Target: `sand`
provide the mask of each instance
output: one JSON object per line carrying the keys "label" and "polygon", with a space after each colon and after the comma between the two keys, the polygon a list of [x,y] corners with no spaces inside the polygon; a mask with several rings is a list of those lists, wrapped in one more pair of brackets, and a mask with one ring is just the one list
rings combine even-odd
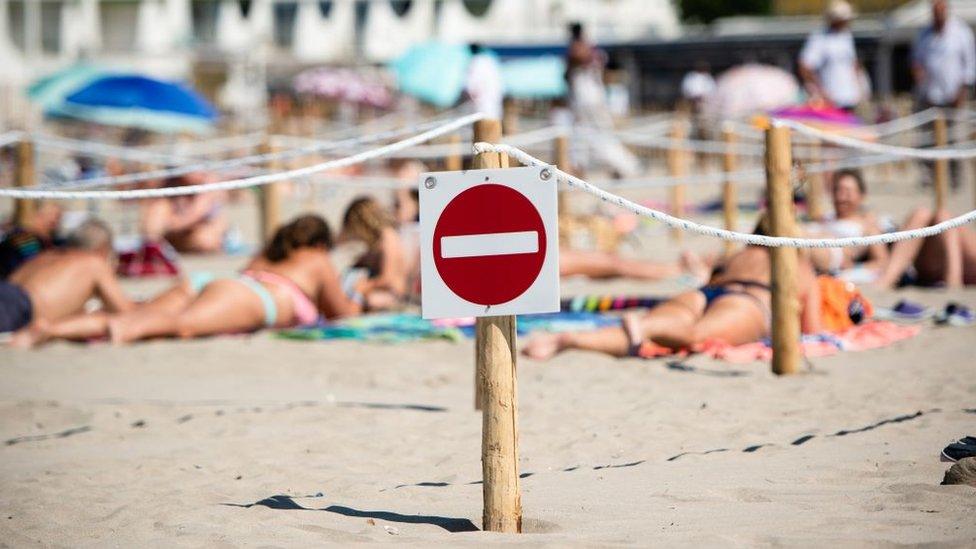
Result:
{"label": "sand", "polygon": [[[682,361],[619,359],[572,351],[544,364],[523,359],[519,364],[520,460],[526,535],[481,533],[480,414],[473,410],[472,343],[422,342],[394,346],[345,342],[282,341],[266,333],[189,342],[159,341],[124,347],[55,343],[33,353],[0,348],[0,510],[0,540],[7,546],[134,546],[279,547],[381,542],[465,545],[512,543],[536,546],[597,545],[858,545],[931,544],[966,547],[976,545],[976,488],[939,485],[948,465],[938,461],[941,448],[952,439],[976,432],[975,328],[927,328],[916,338],[879,350],[815,359],[804,374],[777,379],[766,364],[731,365],[696,356]],[[952,299],[976,305],[976,291],[915,290],[870,295],[883,306],[905,297],[935,306]],[[565,296],[585,291],[672,292],[681,284],[568,281],[562,286]],[[678,250],[652,227],[633,254],[672,258]],[[920,198],[907,188],[876,200],[899,214]],[[235,269],[241,258],[189,259],[188,266]],[[135,293],[146,296],[163,282],[125,283]],[[719,249],[715,241],[688,239],[691,248]],[[244,206],[233,213],[243,219],[250,215]]]}

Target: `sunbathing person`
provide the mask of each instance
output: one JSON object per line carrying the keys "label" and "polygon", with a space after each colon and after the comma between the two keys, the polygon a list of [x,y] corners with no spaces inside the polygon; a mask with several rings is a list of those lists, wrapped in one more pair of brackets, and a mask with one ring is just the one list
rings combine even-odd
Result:
{"label": "sunbathing person", "polygon": [[62,209],[57,202],[39,202],[24,226],[10,225],[0,230],[0,280],[7,278],[21,265],[38,254],[45,250],[56,247],[60,244],[56,234],[61,223]]}
{"label": "sunbathing person", "polygon": [[29,346],[36,335],[52,323],[82,312],[86,302],[93,297],[98,297],[106,311],[118,313],[131,310],[134,305],[121,289],[109,259],[113,252],[111,231],[103,222],[90,220],[83,223],[71,234],[65,248],[45,251],[20,266],[5,282],[0,281],[0,332],[20,330],[12,340],[12,345]]}
{"label": "sunbathing person", "polygon": [[647,260],[625,258],[615,253],[577,250],[561,247],[559,258],[560,276],[583,276],[593,279],[627,278],[639,280],[659,280],[687,274],[703,282],[707,279],[709,271],[708,263],[697,255],[689,251],[683,252],[678,262],[658,262]]}
{"label": "sunbathing person", "polygon": [[[879,287],[889,289],[896,287],[912,270],[914,282],[923,285],[936,285],[943,284],[950,288],[956,288],[966,285],[976,285],[976,233],[971,226],[962,226],[927,238],[906,240],[894,243],[891,248],[889,261],[876,283]],[[926,208],[918,208],[909,217],[902,230],[911,230],[933,225],[948,220],[952,216],[945,210],[934,212]]]}
{"label": "sunbathing person", "polygon": [[[699,289],[682,293],[638,317],[626,316],[621,327],[610,327],[592,331],[534,335],[522,351],[528,357],[545,360],[566,349],[581,349],[602,352],[616,357],[637,356],[643,343],[647,341],[676,350],[691,348],[712,339],[735,345],[756,341],[770,334],[770,256],[768,248],[749,246],[732,256],[720,267],[707,284]],[[798,280],[801,309],[801,325],[805,334],[820,331],[820,299],[814,271],[809,261],[801,255]],[[766,232],[757,228],[757,235]]]}
{"label": "sunbathing person", "polygon": [[[206,253],[220,251],[228,224],[223,206],[226,201],[226,192],[207,192],[182,196],[149,199],[143,203],[142,211],[141,230],[146,243],[158,243],[165,239],[179,252]],[[170,187],[201,184],[207,181],[207,177],[200,174],[189,174],[168,179],[163,186]]]}
{"label": "sunbathing person", "polygon": [[[830,238],[841,238],[858,237],[882,233],[879,221],[876,216],[865,209],[864,200],[867,190],[861,173],[854,170],[841,170],[834,173],[832,179],[832,196],[835,213],[834,219],[808,225],[807,232],[812,236],[820,236]],[[874,282],[883,271],[888,261],[888,249],[883,243],[866,247],[834,248],[812,250],[811,259],[818,272],[834,275],[844,279],[859,283]]]}
{"label": "sunbathing person", "polygon": [[358,257],[344,277],[343,286],[350,295],[362,296],[370,310],[391,308],[408,294],[409,263],[403,243],[394,223],[393,217],[372,197],[361,197],[354,200],[347,209],[343,218],[342,240],[362,242],[366,247],[365,252]]}
{"label": "sunbathing person", "polygon": [[252,332],[265,327],[278,328],[315,324],[320,316],[336,318],[359,314],[361,306],[344,295],[329,254],[332,244],[332,234],[324,218],[306,214],[279,228],[264,251],[252,260],[239,276],[219,279],[208,273],[196,273],[154,299],[126,314],[93,313],[68,319],[50,326],[37,336],[36,343],[53,338],[81,340],[109,335],[115,344],[157,337],[176,337],[189,338],[228,333]]}

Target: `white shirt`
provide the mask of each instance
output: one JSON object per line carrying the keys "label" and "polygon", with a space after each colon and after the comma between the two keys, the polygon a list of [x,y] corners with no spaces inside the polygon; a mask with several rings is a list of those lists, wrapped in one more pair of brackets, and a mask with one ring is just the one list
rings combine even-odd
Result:
{"label": "white shirt", "polygon": [[701,99],[713,92],[716,86],[714,78],[706,72],[693,71],[686,74],[683,79],[681,85],[681,92],[683,96],[688,99],[695,100]]}
{"label": "white shirt", "polygon": [[976,84],[976,48],[972,30],[964,23],[956,18],[950,18],[946,22],[942,32],[938,32],[931,26],[921,32],[913,46],[912,61],[923,67],[925,74],[924,80],[919,84],[919,92],[922,99],[933,105],[944,106],[950,105],[955,99],[961,87]]}
{"label": "white shirt", "polygon": [[476,54],[470,59],[465,86],[466,91],[471,98],[478,112],[482,112],[490,119],[501,120],[504,89],[500,66],[497,60],[493,55],[485,54]]}
{"label": "white shirt", "polygon": [[853,37],[849,31],[832,32],[828,30],[810,34],[800,53],[800,62],[811,70],[816,72],[824,92],[828,99],[836,105],[842,107],[852,107],[862,99],[862,91],[857,66],[857,60]]}

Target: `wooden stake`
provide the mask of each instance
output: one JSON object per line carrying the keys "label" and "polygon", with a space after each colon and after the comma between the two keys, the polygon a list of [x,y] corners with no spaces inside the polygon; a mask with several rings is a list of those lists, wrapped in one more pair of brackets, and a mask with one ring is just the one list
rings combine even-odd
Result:
{"label": "wooden stake", "polygon": [[[569,141],[566,135],[555,137],[554,144],[554,161],[557,168],[568,173],[572,172],[570,160]],[[563,190],[559,190],[557,194],[557,209],[560,216],[565,215],[568,211],[568,198],[567,191]]]}
{"label": "wooden stake", "polygon": [[[280,191],[279,182],[267,184],[262,186],[260,191],[261,235],[265,242],[269,242],[280,224],[280,212],[281,208],[280,199]],[[262,153],[266,154],[275,152],[275,148],[271,143],[270,135],[262,147]],[[272,160],[268,162],[268,168],[271,173],[280,170],[280,161],[276,160]]]}
{"label": "wooden stake", "polygon": [[[796,249],[784,247],[771,248],[771,304],[772,308],[771,329],[773,351],[772,368],[777,375],[793,374],[798,371],[801,357],[800,350],[799,298],[797,287],[798,257]],[[792,161],[789,129],[784,127],[774,127],[766,131],[766,163],[769,228],[772,236],[794,236],[796,231],[792,188],[790,179]]]}
{"label": "wooden stake", "polygon": [[[35,160],[33,143],[28,137],[19,142],[17,150],[16,180],[14,184],[18,187],[29,187],[34,185],[36,181],[35,172]],[[14,205],[14,215],[13,219],[15,224],[22,227],[27,225],[33,219],[36,208],[36,202],[32,200],[16,199]]]}
{"label": "wooden stake", "polygon": [[[939,159],[934,161],[934,178],[935,204],[936,210],[941,210],[945,209],[947,205],[949,184],[949,161],[946,159]],[[947,127],[944,113],[940,112],[934,121],[934,134],[936,147],[945,147],[948,142]]]}
{"label": "wooden stake", "polygon": [[[806,199],[807,211],[810,218],[815,221],[820,221],[825,218],[824,205],[824,179],[826,172],[821,172],[814,174],[810,174],[808,180],[808,186]],[[822,149],[822,145],[820,141],[815,141],[812,146],[812,163],[819,164],[823,161]]]}
{"label": "wooden stake", "polygon": [[[686,122],[680,119],[675,121],[671,131],[671,145],[667,153],[667,161],[670,177],[682,177],[686,175],[686,160],[687,154],[680,142],[686,140]],[[681,184],[671,186],[671,214],[676,217],[685,218],[685,186]],[[683,238],[683,232],[678,229],[671,229],[671,238],[676,242],[681,242]]]}
{"label": "wooden stake", "polygon": [[[516,318],[512,315],[478,318],[476,322],[476,408],[483,408],[482,458],[483,474],[483,530],[520,534],[522,519],[518,457],[516,346]],[[501,136],[501,126],[497,120],[483,120],[476,123],[474,129],[475,141],[498,142]],[[500,168],[507,164],[499,153],[480,153],[474,157],[473,168]]]}
{"label": "wooden stake", "polygon": [[512,99],[506,99],[503,104],[503,130],[505,135],[513,135],[518,132],[519,110],[516,100]]}
{"label": "wooden stake", "polygon": [[[723,184],[723,210],[725,229],[732,231],[737,230],[738,208],[735,183],[728,175]],[[726,148],[723,159],[723,169],[727,175],[737,170],[737,157],[734,151],[735,139],[734,131],[729,127],[723,130],[723,138],[726,144]],[[725,255],[730,256],[736,251],[736,243],[729,241],[725,241]]]}
{"label": "wooden stake", "polygon": [[447,171],[459,171],[463,169],[462,158],[460,149],[461,137],[459,134],[453,134],[448,138],[448,142],[452,147],[452,152],[445,160],[445,167]]}

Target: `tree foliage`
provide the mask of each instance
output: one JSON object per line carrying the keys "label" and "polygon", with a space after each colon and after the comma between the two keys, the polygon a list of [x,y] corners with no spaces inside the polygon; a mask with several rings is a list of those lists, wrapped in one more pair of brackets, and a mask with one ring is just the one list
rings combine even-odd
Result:
{"label": "tree foliage", "polygon": [[772,0],[676,0],[683,21],[695,23],[710,23],[718,18],[739,15],[766,15],[772,12]]}

